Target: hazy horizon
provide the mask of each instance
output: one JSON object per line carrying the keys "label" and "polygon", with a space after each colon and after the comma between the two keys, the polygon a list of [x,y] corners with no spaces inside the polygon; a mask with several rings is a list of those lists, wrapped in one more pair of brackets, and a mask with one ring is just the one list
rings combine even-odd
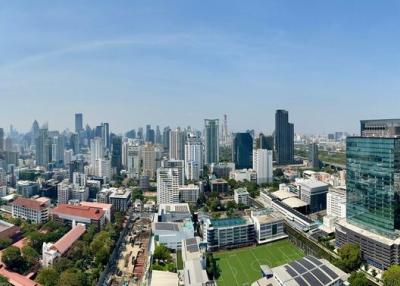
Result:
{"label": "hazy horizon", "polygon": [[121,133],[147,124],[202,128],[204,118],[221,118],[227,113],[230,131],[253,129],[270,133],[274,128],[274,114],[276,109],[287,109],[296,133],[325,134],[337,131],[358,132],[360,119],[391,118],[400,117],[400,83],[397,78],[400,66],[398,28],[400,24],[400,2],[394,1],[323,1],[208,1],[125,1],[67,2],[45,1],[23,2],[2,2],[0,9],[0,126],[8,131],[10,123],[21,132],[29,131],[34,118],[41,124],[47,121],[51,130],[74,129],[74,113],[83,112],[85,123],[92,127],[102,122],[109,122],[112,132]]}

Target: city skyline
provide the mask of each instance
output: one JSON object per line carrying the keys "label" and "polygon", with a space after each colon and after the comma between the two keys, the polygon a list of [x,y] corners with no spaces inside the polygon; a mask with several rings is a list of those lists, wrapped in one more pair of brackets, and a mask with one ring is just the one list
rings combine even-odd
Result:
{"label": "city skyline", "polygon": [[[295,123],[295,133],[327,133],[337,131],[357,132],[360,119],[387,118],[398,118],[399,86],[396,76],[400,61],[397,51],[400,45],[396,33],[399,22],[397,15],[399,4],[394,1],[378,3],[362,1],[321,3],[317,2],[257,1],[251,4],[227,1],[202,3],[173,1],[148,4],[127,1],[117,5],[100,1],[94,6],[90,3],[55,3],[47,0],[33,3],[8,3],[0,10],[0,38],[5,39],[0,46],[0,99],[6,104],[0,115],[3,128],[12,124],[19,130],[28,131],[35,118],[41,123],[48,121],[51,129],[74,129],[73,113],[83,112],[85,122],[92,126],[101,122],[109,122],[113,131],[119,133],[148,124],[174,127],[188,124],[200,129],[204,118],[222,118],[223,114],[228,114],[230,131],[253,129],[270,133],[274,128],[274,110],[283,108],[290,112],[290,121]],[[166,109],[169,117],[164,116]]]}

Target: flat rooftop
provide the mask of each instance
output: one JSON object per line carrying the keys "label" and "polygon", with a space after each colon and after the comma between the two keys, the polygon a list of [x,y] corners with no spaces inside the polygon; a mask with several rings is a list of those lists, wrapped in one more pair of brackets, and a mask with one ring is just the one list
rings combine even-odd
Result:
{"label": "flat rooftop", "polygon": [[243,225],[247,224],[248,221],[245,218],[241,217],[237,217],[233,218],[216,219],[212,219],[210,220],[213,227],[218,228],[226,227]]}
{"label": "flat rooftop", "polygon": [[305,202],[296,197],[291,197],[281,201],[285,204],[292,208],[298,208],[307,206],[308,204]]}
{"label": "flat rooftop", "polygon": [[295,193],[285,190],[279,190],[272,193],[272,195],[276,197],[280,200],[282,200],[293,197],[297,197],[299,196]]}

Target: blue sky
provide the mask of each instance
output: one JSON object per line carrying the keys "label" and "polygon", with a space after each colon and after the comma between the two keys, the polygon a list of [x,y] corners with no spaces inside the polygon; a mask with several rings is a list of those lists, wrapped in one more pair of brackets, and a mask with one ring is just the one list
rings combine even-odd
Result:
{"label": "blue sky", "polygon": [[150,123],[174,127],[191,125],[200,129],[204,118],[228,115],[230,128],[235,131],[250,129],[272,132],[274,124],[274,110],[280,108],[288,109],[297,133],[327,133],[339,130],[358,132],[359,119],[400,117],[400,36],[400,1],[296,1],[221,1],[171,1],[0,1],[0,126],[7,127],[11,124],[23,131],[28,130],[35,118],[41,123],[47,121],[51,129],[73,128],[74,112],[84,112],[84,121],[92,126],[102,121],[109,122],[112,130],[120,132]]}

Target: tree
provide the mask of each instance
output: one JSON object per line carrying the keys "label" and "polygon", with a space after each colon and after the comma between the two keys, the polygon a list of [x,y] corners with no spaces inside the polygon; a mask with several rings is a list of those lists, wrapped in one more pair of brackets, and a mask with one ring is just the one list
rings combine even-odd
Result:
{"label": "tree", "polygon": [[213,278],[217,279],[220,275],[220,269],[216,262],[216,259],[214,258],[212,253],[206,253],[206,268],[207,274],[211,277],[209,278]]}
{"label": "tree", "polygon": [[366,277],[364,273],[360,272],[353,272],[348,279],[348,282],[350,282],[350,285],[353,286],[367,286],[369,285],[369,281]]}
{"label": "tree", "polygon": [[1,275],[0,276],[0,286],[11,286],[11,284],[9,283],[7,278]]}
{"label": "tree", "polygon": [[22,249],[22,254],[23,258],[26,262],[29,267],[33,266],[34,265],[38,262],[40,256],[38,252],[33,248],[29,246],[24,246]]}
{"label": "tree", "polygon": [[170,261],[171,259],[171,254],[169,250],[163,245],[158,245],[155,250],[154,253],[154,259],[166,261]]}
{"label": "tree", "polygon": [[83,286],[88,284],[87,279],[85,274],[79,270],[74,268],[70,268],[61,273],[58,284],[60,286],[68,285],[69,286]]}
{"label": "tree", "polygon": [[339,257],[340,255],[340,259],[341,260],[337,261],[337,265],[342,269],[347,272],[351,272],[355,270],[360,266],[361,262],[360,247],[356,244],[349,243],[344,245],[338,250]]}
{"label": "tree", "polygon": [[400,265],[393,265],[386,270],[383,275],[383,282],[384,286],[400,286]]}
{"label": "tree", "polygon": [[53,264],[53,268],[59,273],[65,271],[73,266],[73,262],[70,260],[64,257],[58,257]]}
{"label": "tree", "polygon": [[21,272],[23,272],[24,261],[21,255],[20,249],[16,247],[12,246],[10,246],[3,251],[2,256],[2,260],[5,265],[10,269],[14,271]]}
{"label": "tree", "polygon": [[59,276],[58,272],[53,268],[44,268],[40,270],[37,276],[36,281],[40,283],[43,286],[57,286],[57,284]]}
{"label": "tree", "polygon": [[2,237],[4,238],[0,238],[0,249],[3,249],[11,245],[12,244],[12,240],[11,239],[7,237]]}

